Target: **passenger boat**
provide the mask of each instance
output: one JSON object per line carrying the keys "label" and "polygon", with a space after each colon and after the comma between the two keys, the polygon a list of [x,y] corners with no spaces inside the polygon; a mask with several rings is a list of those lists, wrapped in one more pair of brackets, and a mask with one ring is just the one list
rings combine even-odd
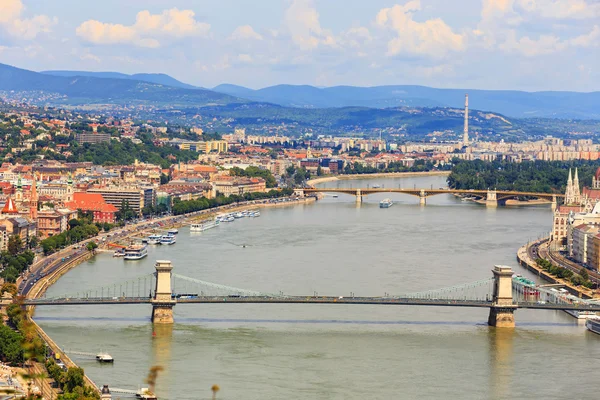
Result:
{"label": "passenger boat", "polygon": [[178,229],[174,228],[172,228],[167,231],[169,235],[170,234],[174,235],[178,234]]}
{"label": "passenger boat", "polygon": [[379,207],[382,208],[388,208],[392,206],[393,204],[392,200],[388,198],[386,198],[379,203]]}
{"label": "passenger boat", "polygon": [[147,388],[142,388],[137,391],[136,395],[135,395],[137,399],[148,400],[157,400],[157,397]]}
{"label": "passenger boat", "polygon": [[190,231],[195,232],[202,232],[209,229],[219,226],[220,222],[217,218],[216,220],[208,221],[201,223],[195,223],[190,225]]}
{"label": "passenger boat", "polygon": [[113,357],[110,355],[106,353],[100,353],[96,355],[96,360],[103,363],[113,363],[114,361]]}
{"label": "passenger boat", "polygon": [[381,188],[381,185],[377,184],[373,184],[372,188],[377,189],[377,188]]}
{"label": "passenger boat", "polygon": [[120,250],[118,250],[114,252],[113,257],[123,257],[125,255],[125,251],[122,249]]}
{"label": "passenger boat", "polygon": [[332,197],[334,198],[338,198],[338,195],[337,194],[333,194]]}
{"label": "passenger boat", "polygon": [[176,239],[175,235],[169,234],[161,236],[160,242],[161,244],[170,245],[175,244],[176,240]]}
{"label": "passenger boat", "polygon": [[151,235],[147,238],[147,243],[151,245],[152,245],[160,244],[161,235],[155,234]]}
{"label": "passenger boat", "polygon": [[260,215],[260,211],[256,210],[256,211],[251,212],[250,216],[253,217],[260,217],[261,213]]}
{"label": "passenger boat", "polygon": [[233,217],[237,219],[245,217],[243,216],[245,215],[241,212],[238,212],[234,214]]}
{"label": "passenger boat", "polygon": [[124,259],[127,260],[138,260],[143,258],[147,256],[147,246],[145,245],[131,245],[125,249]]}
{"label": "passenger boat", "polygon": [[596,312],[588,311],[567,310],[564,310],[565,312],[574,317],[578,319],[600,319],[600,317]]}
{"label": "passenger boat", "polygon": [[589,318],[586,321],[586,326],[588,330],[597,334],[600,334],[600,321],[599,319]]}

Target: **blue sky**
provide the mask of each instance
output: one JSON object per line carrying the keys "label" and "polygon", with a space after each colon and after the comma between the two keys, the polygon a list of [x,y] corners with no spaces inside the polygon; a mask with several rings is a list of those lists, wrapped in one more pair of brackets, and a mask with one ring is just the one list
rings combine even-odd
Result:
{"label": "blue sky", "polygon": [[228,0],[110,0],[94,1],[72,0],[0,0],[0,62],[34,70],[63,69],[126,72],[163,72],[189,83],[206,87],[230,83],[256,88],[282,83],[324,86],[355,85],[417,84],[440,87],[495,89],[600,91],[600,0]]}

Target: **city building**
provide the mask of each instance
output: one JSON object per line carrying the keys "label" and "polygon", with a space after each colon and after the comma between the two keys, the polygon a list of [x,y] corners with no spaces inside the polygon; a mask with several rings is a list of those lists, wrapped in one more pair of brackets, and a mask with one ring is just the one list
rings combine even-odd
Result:
{"label": "city building", "polygon": [[90,193],[76,192],[73,196],[73,201],[65,203],[66,207],[74,210],[91,211],[93,214],[93,218],[94,222],[107,223],[116,223],[116,213],[118,212],[118,208],[112,204],[106,202],[102,194],[98,193]]}
{"label": "city building", "polygon": [[111,138],[111,135],[107,133],[87,132],[83,132],[85,133],[80,133],[76,135],[76,139],[79,144],[89,143],[96,144],[105,142],[109,142]]}
{"label": "city building", "polygon": [[144,206],[145,191],[137,188],[104,187],[102,188],[91,188],[87,190],[87,193],[94,194],[100,194],[103,198],[105,202],[119,209],[125,201],[128,203],[130,208],[139,215],[141,215],[141,211]]}

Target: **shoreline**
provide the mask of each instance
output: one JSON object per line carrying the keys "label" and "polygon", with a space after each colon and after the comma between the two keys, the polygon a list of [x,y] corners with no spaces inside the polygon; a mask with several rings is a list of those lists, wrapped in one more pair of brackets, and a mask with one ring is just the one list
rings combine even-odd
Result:
{"label": "shoreline", "polygon": [[[166,217],[162,220],[166,222],[162,228],[180,227],[187,225],[191,220],[198,219],[206,219],[212,215],[224,210],[232,212],[249,208],[266,208],[292,206],[298,205],[311,204],[315,202],[315,198],[310,197],[296,200],[269,203],[268,201],[257,203],[251,202],[241,203],[213,208],[181,215]],[[46,291],[64,275],[84,262],[94,257],[96,252],[92,253],[87,250],[71,259],[50,274],[42,278],[36,282],[27,297],[35,299],[44,295]],[[33,319],[33,315],[35,310],[35,306],[26,306],[26,312],[29,319],[42,339],[55,354],[60,354],[62,360],[68,368],[78,367],[49,336],[45,332]],[[100,393],[100,389],[84,371],[84,380],[86,385],[91,387]],[[108,242],[99,243],[98,252],[103,252],[108,251]],[[136,230],[133,230],[126,235],[120,240],[127,239],[140,233]],[[68,250],[71,246],[68,247],[53,254],[59,254],[64,250]],[[129,229],[135,229],[138,224],[129,227]],[[139,224],[138,226],[145,225],[148,221]],[[152,221],[161,221],[160,217],[159,219]],[[79,243],[85,243],[85,241]]]}
{"label": "shoreline", "polygon": [[578,296],[582,298],[590,299],[594,299],[593,291],[589,289],[575,286],[563,279],[555,277],[536,265],[535,261],[530,259],[528,252],[529,246],[536,244],[540,244],[549,239],[547,237],[524,245],[519,248],[516,255],[517,260],[520,266],[534,273],[542,279],[553,284],[559,284],[564,285],[571,294]]}
{"label": "shoreline", "polygon": [[361,174],[343,175],[327,176],[308,180],[306,184],[311,185],[328,182],[342,180],[356,180],[378,178],[397,178],[408,177],[431,176],[446,176],[450,175],[451,171],[426,171],[424,172],[399,172],[383,173]]}

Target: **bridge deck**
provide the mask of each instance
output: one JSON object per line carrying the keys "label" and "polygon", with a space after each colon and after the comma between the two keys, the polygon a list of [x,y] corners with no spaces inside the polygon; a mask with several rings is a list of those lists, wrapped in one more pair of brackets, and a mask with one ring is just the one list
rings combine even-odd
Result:
{"label": "bridge deck", "polygon": [[[304,188],[304,193],[328,192],[335,193],[342,193],[355,195],[359,191],[363,195],[378,193],[401,193],[418,196],[423,192],[427,196],[442,194],[461,194],[483,196],[487,196],[489,190],[475,190],[453,189],[441,189],[419,188],[334,188]],[[557,198],[563,198],[564,194],[530,192],[508,191],[500,191],[495,191],[497,196],[529,197],[548,198],[556,197]]]}
{"label": "bridge deck", "polygon": [[[301,296],[270,297],[266,296],[221,296],[217,297],[200,297],[176,300],[178,304],[329,304],[352,305],[390,305],[423,306],[465,307],[478,308],[492,308],[492,302],[483,300],[425,299],[394,297],[341,297],[329,296],[323,297]],[[56,305],[100,305],[123,304],[151,304],[151,299],[145,298],[92,298],[78,299],[74,298],[64,299],[52,299],[26,300],[25,305],[39,306]],[[600,312],[600,304],[569,304],[521,302],[513,304],[515,308],[559,310],[584,310],[596,312]]]}

